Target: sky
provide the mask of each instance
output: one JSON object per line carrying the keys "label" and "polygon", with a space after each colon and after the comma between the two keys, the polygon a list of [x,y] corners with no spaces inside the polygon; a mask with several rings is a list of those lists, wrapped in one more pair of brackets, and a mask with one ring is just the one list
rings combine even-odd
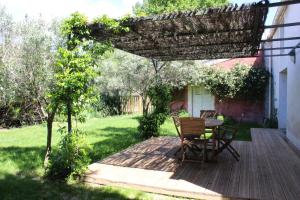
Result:
{"label": "sky", "polygon": [[[11,14],[16,21],[23,20],[26,15],[30,17],[37,17],[42,16],[43,19],[50,21],[55,18],[61,18],[68,17],[72,13],[76,11],[83,13],[88,16],[89,20],[101,15],[106,14],[111,17],[116,18],[126,15],[131,13],[133,6],[138,2],[142,2],[142,0],[0,0],[0,7],[5,6],[7,12]],[[277,8],[271,8],[268,15],[267,19],[266,24],[271,25]],[[236,4],[249,3],[255,2],[252,0],[230,0],[230,3]],[[268,35],[268,30],[264,33],[264,37]],[[279,0],[270,0],[270,2],[281,1]]]}
{"label": "sky", "polygon": [[[28,16],[35,17],[42,15],[42,17],[49,21],[54,18],[61,18],[69,16],[72,12],[78,11],[87,15],[91,19],[101,15],[106,14],[112,17],[116,18],[128,14],[132,11],[132,7],[138,2],[142,2],[142,0],[0,0],[0,6],[5,6],[7,10],[16,20],[20,20],[24,19],[26,13]],[[269,16],[267,20],[267,24],[271,24],[275,13],[275,9],[271,8],[269,14]],[[254,0],[230,0],[231,3],[235,3],[239,4],[246,3],[250,3]],[[280,0],[271,0],[271,2],[278,1]]]}
{"label": "sky", "polygon": [[116,18],[130,13],[133,5],[137,2],[143,0],[0,0],[0,5],[5,6],[7,11],[17,20],[23,20],[26,14],[31,17],[36,17],[42,15],[43,18],[49,21],[54,18],[61,18],[69,16],[72,12],[78,11],[87,15],[91,19],[101,15],[106,14],[112,17]]}

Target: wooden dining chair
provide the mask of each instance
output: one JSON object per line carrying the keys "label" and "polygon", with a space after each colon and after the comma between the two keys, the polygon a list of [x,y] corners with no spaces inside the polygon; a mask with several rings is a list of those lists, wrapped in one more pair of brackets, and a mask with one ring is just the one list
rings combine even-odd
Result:
{"label": "wooden dining chair", "polygon": [[228,126],[224,126],[226,125],[219,127],[217,137],[219,147],[215,155],[217,155],[224,151],[225,149],[229,151],[232,156],[238,161],[239,161],[240,155],[236,149],[231,145],[232,141],[236,138],[236,135],[238,130],[236,127]]}
{"label": "wooden dining chair", "polygon": [[180,123],[179,114],[177,113],[171,113],[171,116],[173,120],[175,128],[176,128],[176,131],[179,137],[181,137],[180,130],[179,132],[180,127]]}
{"label": "wooden dining chair", "polygon": [[[180,127],[180,123],[179,114],[177,113],[171,113],[171,116],[173,120],[176,131],[179,138],[181,139]],[[176,156],[177,154],[181,149],[181,147],[180,147],[175,151],[174,155]]]}
{"label": "wooden dining chair", "polygon": [[208,118],[216,118],[217,114],[218,113],[214,110],[200,110],[200,118],[205,118],[203,119]]}
{"label": "wooden dining chair", "polygon": [[201,118],[186,117],[184,118],[179,118],[180,122],[180,128],[181,148],[181,159],[182,163],[185,160],[187,151],[191,151],[195,154],[200,153],[202,152],[203,158],[204,161],[206,158],[206,138],[201,136],[206,133],[205,132],[205,120]]}
{"label": "wooden dining chair", "polygon": [[[200,118],[206,119],[207,118],[216,118],[217,116],[217,112],[214,110],[200,110]],[[212,136],[213,132],[213,129],[209,128],[206,128],[205,130],[207,134],[208,132],[208,136]]]}

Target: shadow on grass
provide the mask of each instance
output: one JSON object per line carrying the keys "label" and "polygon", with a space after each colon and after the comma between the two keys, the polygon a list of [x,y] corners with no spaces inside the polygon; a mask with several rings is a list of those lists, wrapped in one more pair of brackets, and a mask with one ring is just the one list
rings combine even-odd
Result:
{"label": "shadow on grass", "polygon": [[14,146],[10,147],[4,147],[0,148],[0,163],[6,163],[9,165],[5,167],[10,167],[10,165],[14,165],[14,169],[16,167],[18,171],[18,175],[26,175],[32,176],[36,175],[36,170],[37,168],[41,168],[43,165],[43,161],[45,154],[45,147],[17,147]]}
{"label": "shadow on grass", "polygon": [[[128,199],[127,195],[122,193],[115,189],[108,187],[98,188],[94,188],[82,185],[83,184],[70,185],[60,182],[56,182],[32,179],[31,177],[27,177],[23,178],[19,176],[15,176],[10,174],[0,174],[0,200],[13,199],[70,199],[111,199],[109,200],[118,199]],[[135,197],[137,200],[144,194],[136,192]]]}
{"label": "shadow on grass", "polygon": [[91,157],[93,162],[98,161],[110,155],[118,152],[132,145],[142,141],[142,139],[138,137],[136,128],[121,128],[111,127],[107,127],[103,129],[100,130],[105,133],[106,139],[93,143],[92,146],[93,152]]}
{"label": "shadow on grass", "polygon": [[[12,146],[10,147],[0,147],[0,163],[3,164],[0,168],[0,172],[4,170],[8,171],[12,169],[17,172],[18,175],[25,176],[38,176],[38,170],[43,170],[43,164],[45,153],[45,146],[35,147],[20,147]],[[105,139],[95,143],[91,144],[92,148],[91,157],[93,162],[100,160],[110,155],[118,152],[142,140],[137,136],[137,132],[136,128],[125,128],[107,127],[101,130],[101,132],[106,134],[101,134],[101,137],[105,136]],[[55,152],[55,146],[53,150]]]}

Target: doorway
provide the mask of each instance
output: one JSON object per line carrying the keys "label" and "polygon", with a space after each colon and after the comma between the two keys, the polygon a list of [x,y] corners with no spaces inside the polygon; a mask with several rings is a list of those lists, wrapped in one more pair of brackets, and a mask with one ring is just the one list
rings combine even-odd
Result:
{"label": "doorway", "polygon": [[215,109],[214,102],[215,100],[213,95],[211,95],[211,93],[203,87],[199,86],[193,86],[192,89],[192,116],[195,117],[200,117],[200,110],[213,110]]}
{"label": "doorway", "polygon": [[278,116],[278,126],[279,128],[284,130],[286,129],[287,119],[287,69],[285,69],[279,73],[279,99]]}

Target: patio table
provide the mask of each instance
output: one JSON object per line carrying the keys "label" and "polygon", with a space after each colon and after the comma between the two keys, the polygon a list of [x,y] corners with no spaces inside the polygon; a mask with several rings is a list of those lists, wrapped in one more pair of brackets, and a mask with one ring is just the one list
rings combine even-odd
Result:
{"label": "patio table", "polygon": [[214,128],[220,126],[224,123],[222,120],[220,120],[212,118],[206,118],[205,121],[205,127],[210,128]]}
{"label": "patio table", "polygon": [[[217,145],[216,144],[217,140],[216,139],[216,130],[219,126],[223,125],[224,121],[212,118],[206,118],[205,121],[205,127],[207,128],[211,128],[212,130],[212,150],[214,153],[212,154],[215,154],[218,149],[219,144]],[[217,146],[217,150],[215,147]]]}

